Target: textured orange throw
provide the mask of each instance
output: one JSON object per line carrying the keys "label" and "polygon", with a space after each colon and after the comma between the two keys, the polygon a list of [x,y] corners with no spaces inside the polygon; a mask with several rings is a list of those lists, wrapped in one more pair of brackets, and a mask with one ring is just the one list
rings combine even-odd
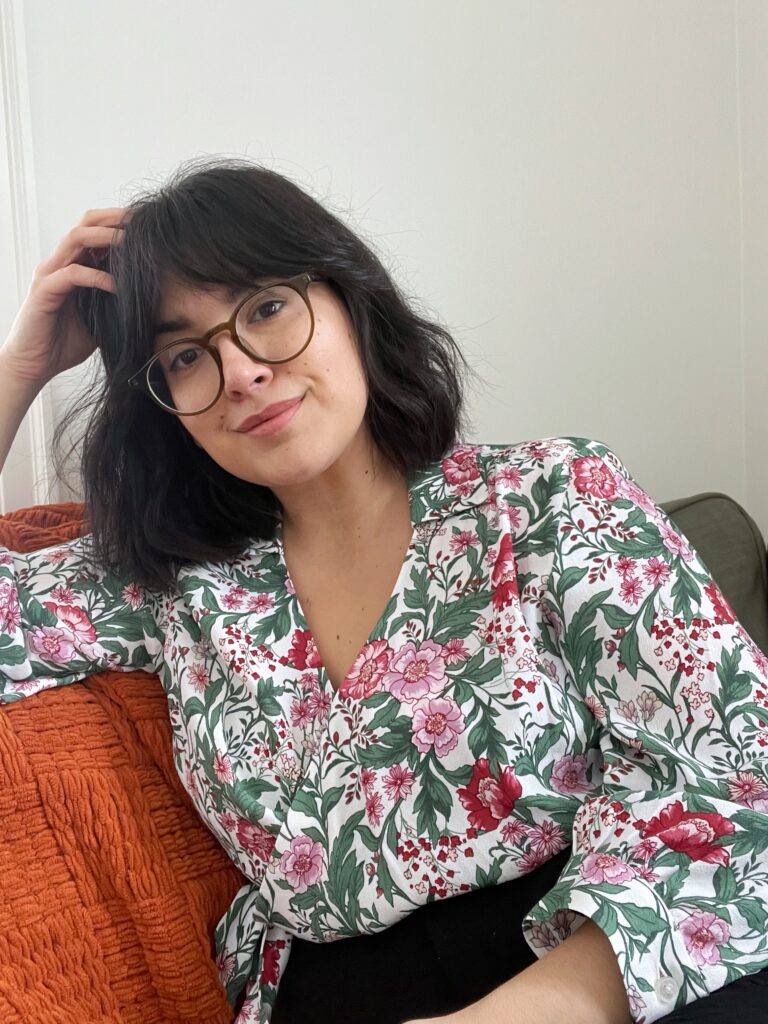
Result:
{"label": "textured orange throw", "polygon": [[[175,773],[164,692],[156,676],[106,672],[70,686],[36,695],[0,710],[0,1023],[15,1024],[225,1024],[233,1020],[213,960],[213,928],[244,880],[197,816]],[[83,533],[82,507],[72,503],[21,510],[0,518],[0,543],[13,550],[25,551],[57,544]]]}

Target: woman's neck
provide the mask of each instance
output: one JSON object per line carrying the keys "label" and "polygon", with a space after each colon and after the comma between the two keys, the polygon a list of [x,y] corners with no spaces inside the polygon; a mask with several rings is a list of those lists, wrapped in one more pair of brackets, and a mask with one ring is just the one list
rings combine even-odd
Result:
{"label": "woman's neck", "polygon": [[406,476],[386,460],[372,443],[352,445],[329,469],[310,482],[275,493],[282,506],[282,543],[298,548],[310,547],[342,552],[368,542],[382,526],[395,520],[410,521],[410,501]]}

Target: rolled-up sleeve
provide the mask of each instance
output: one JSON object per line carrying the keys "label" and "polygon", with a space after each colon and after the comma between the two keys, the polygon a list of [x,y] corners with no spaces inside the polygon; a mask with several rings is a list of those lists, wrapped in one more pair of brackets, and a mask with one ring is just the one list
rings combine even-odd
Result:
{"label": "rolled-up sleeve", "polygon": [[88,558],[87,539],[80,538],[67,543],[22,555],[0,546],[0,702],[8,703],[39,691],[75,682],[96,671],[108,669],[157,671],[161,664],[163,648],[158,596],[134,583],[101,570]]}
{"label": "rolled-up sleeve", "polygon": [[648,1024],[742,976],[768,966],[768,660],[743,629],[702,561],[664,513],[632,479],[619,458],[600,442],[569,439],[573,444],[557,470],[568,482],[551,496],[552,539],[543,569],[548,577],[541,607],[542,639],[574,700],[584,704],[598,725],[603,766],[602,784],[579,807],[572,828],[572,856],[555,887],[529,911],[522,928],[529,944],[540,957],[565,937],[556,924],[565,908],[592,919],[608,936],[623,974],[633,1020]]}

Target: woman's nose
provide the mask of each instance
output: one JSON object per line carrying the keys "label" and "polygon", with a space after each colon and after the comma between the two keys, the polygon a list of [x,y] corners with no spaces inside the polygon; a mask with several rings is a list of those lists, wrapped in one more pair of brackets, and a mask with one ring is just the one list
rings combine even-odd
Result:
{"label": "woman's nose", "polygon": [[227,332],[223,332],[218,337],[217,347],[221,362],[224,381],[224,391],[230,397],[237,397],[247,393],[255,386],[261,388],[273,375],[272,365],[259,361],[257,356],[252,356],[240,349]]}

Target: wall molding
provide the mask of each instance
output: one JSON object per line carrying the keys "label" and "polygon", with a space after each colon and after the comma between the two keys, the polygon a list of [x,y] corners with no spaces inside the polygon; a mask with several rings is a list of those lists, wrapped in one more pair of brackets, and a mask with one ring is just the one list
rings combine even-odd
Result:
{"label": "wall molding", "polygon": [[[12,288],[7,289],[7,303],[14,297],[16,310],[24,300],[35,268],[40,261],[40,250],[30,104],[29,99],[27,54],[23,7],[23,0],[0,0],[0,73],[2,85],[4,146],[6,187],[3,191],[2,202],[7,204],[7,221],[12,227],[11,248],[15,274],[15,296]],[[28,439],[29,456],[14,467],[14,473],[28,475],[28,479],[14,481],[14,490],[28,495],[28,501],[37,504],[51,500],[52,471],[48,446],[52,419],[48,389],[44,389],[33,404],[25,420]],[[0,502],[4,503],[4,490],[0,483]]]}

